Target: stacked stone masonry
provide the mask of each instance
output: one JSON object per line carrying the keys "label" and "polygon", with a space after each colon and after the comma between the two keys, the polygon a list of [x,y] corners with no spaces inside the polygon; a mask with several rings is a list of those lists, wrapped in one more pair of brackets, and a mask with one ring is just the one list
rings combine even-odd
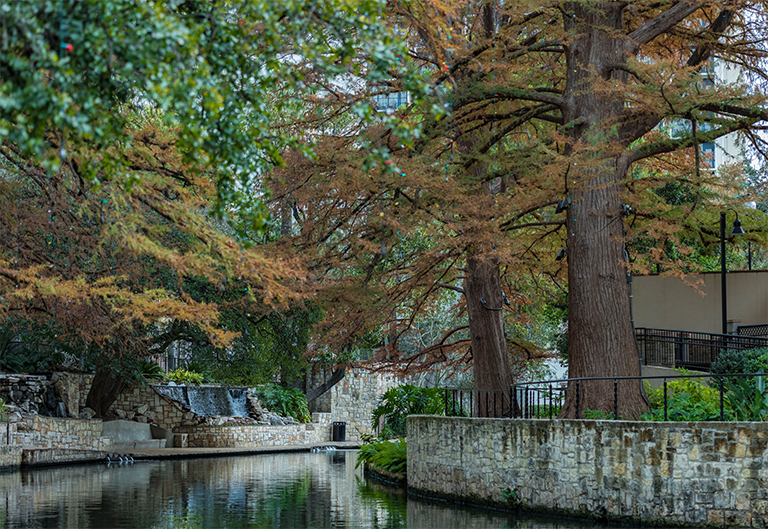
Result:
{"label": "stacked stone masonry", "polygon": [[150,385],[145,387],[134,386],[123,391],[111,408],[111,410],[122,410],[129,413],[129,420],[134,419],[137,411],[141,411],[144,417],[149,417],[148,422],[153,423],[166,430],[173,431],[179,427],[195,424],[200,421],[195,414],[183,408],[175,401],[165,396],[161,395]]}
{"label": "stacked stone masonry", "polygon": [[11,442],[25,448],[109,451],[112,446],[112,438],[102,436],[102,421],[96,419],[86,420],[80,419],[47,417],[37,415],[25,417],[23,421],[11,424],[8,427],[11,433]]}
{"label": "stacked stone masonry", "polygon": [[0,397],[5,403],[19,407],[25,413],[44,413],[49,414],[55,411],[56,401],[53,385],[46,376],[17,374],[0,374]]}
{"label": "stacked stone masonry", "polygon": [[331,396],[333,421],[346,422],[346,440],[358,442],[362,440],[362,434],[370,434],[375,433],[371,427],[371,417],[374,409],[378,404],[381,396],[389,389],[407,382],[394,375],[383,373],[375,373],[359,370],[353,370],[346,373],[344,379],[333,387]]}
{"label": "stacked stone masonry", "polygon": [[408,484],[411,489],[430,495],[488,503],[507,504],[512,497],[516,505],[528,508],[662,524],[718,525],[732,527],[768,527],[768,423],[660,423],[570,420],[521,420],[411,416],[408,420]]}
{"label": "stacked stone masonry", "polygon": [[331,427],[330,414],[326,413],[312,413],[312,423],[306,424],[271,426],[260,425],[256,426],[233,426],[217,427],[205,426],[176,428],[176,433],[185,435],[187,447],[231,447],[248,448],[270,446],[310,444],[324,443],[330,440]]}

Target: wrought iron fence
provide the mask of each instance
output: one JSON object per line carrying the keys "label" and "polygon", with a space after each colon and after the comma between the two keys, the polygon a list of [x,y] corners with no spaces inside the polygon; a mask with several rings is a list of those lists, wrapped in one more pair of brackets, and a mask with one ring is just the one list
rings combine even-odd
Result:
{"label": "wrought iron fence", "polygon": [[585,412],[581,405],[581,395],[585,384],[591,381],[601,381],[613,384],[613,406],[612,413],[601,412],[600,418],[619,420],[620,397],[619,386],[622,382],[629,383],[654,380],[661,381],[661,388],[663,395],[663,417],[666,422],[669,418],[669,400],[668,381],[676,379],[703,379],[710,380],[710,386],[717,390],[719,397],[719,420],[725,420],[725,410],[726,380],[737,378],[768,378],[768,374],[763,373],[735,374],[702,374],[664,376],[590,377],[513,384],[510,390],[485,390],[454,388],[445,388],[445,416],[451,416],[538,419],[552,419],[558,416],[565,401],[568,391],[575,391],[575,418],[584,418]]}
{"label": "wrought iron fence", "polygon": [[717,358],[721,351],[742,350],[752,349],[760,347],[768,347],[768,338],[753,336],[705,333],[688,331],[646,328],[636,328],[636,335],[641,356],[644,364],[674,367],[679,367],[704,371],[708,371],[711,365]]}
{"label": "wrought iron fence", "polygon": [[737,334],[741,336],[762,337],[768,338],[768,324],[758,324],[756,325],[749,325],[739,326],[737,329]]}

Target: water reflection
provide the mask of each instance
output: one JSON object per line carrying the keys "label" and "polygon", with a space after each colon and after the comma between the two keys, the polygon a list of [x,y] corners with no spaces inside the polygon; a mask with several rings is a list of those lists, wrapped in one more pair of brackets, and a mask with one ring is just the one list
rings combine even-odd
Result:
{"label": "water reflection", "polygon": [[514,517],[502,512],[465,509],[408,499],[404,493],[364,479],[355,466],[356,452],[339,451],[323,453],[289,453],[241,457],[147,462],[139,462],[132,466],[94,465],[51,468],[0,474],[0,526],[11,528],[59,527],[85,529],[96,528],[257,528],[467,528],[506,527],[536,529],[559,529],[595,526],[576,522],[561,522]]}

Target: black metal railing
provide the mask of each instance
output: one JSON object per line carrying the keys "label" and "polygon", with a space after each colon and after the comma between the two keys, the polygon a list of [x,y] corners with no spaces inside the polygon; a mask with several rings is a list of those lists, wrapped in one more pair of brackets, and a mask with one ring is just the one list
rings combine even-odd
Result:
{"label": "black metal railing", "polygon": [[739,326],[737,329],[737,334],[741,336],[762,337],[768,338],[768,324],[758,324],[756,325],[749,325]]}
{"label": "black metal railing", "polygon": [[726,334],[719,334],[665,329],[637,328],[635,331],[643,363],[647,365],[655,365],[707,371],[722,351],[745,350],[768,346],[768,338]]}
{"label": "black metal railing", "polygon": [[568,391],[575,391],[574,408],[576,418],[584,418],[585,412],[581,404],[584,385],[591,382],[606,382],[612,385],[613,393],[613,408],[611,412],[599,412],[600,416],[591,418],[619,419],[620,399],[619,383],[636,383],[653,380],[660,381],[663,398],[663,417],[666,422],[669,418],[669,402],[668,381],[679,379],[710,379],[709,385],[719,392],[719,421],[725,421],[725,408],[726,380],[734,378],[768,377],[766,373],[730,374],[718,374],[702,373],[687,375],[658,376],[596,377],[588,377],[546,381],[540,381],[514,384],[509,390],[486,390],[455,388],[444,388],[445,404],[445,416],[533,419],[552,419],[558,416],[566,399]]}

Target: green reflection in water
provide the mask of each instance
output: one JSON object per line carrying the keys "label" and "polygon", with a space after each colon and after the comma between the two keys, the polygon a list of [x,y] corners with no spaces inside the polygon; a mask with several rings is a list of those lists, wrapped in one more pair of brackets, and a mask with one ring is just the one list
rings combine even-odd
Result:
{"label": "green reflection in water", "polygon": [[565,529],[595,527],[593,523],[522,517],[499,511],[462,508],[443,503],[431,503],[408,498],[402,489],[394,489],[363,477],[360,469],[355,469],[356,452],[289,453],[205,459],[141,462],[128,466],[85,465],[0,473],[0,526],[11,529],[55,527],[85,529],[154,528],[158,529],[195,528],[236,528],[389,529],[412,528],[423,529],[470,528]]}

